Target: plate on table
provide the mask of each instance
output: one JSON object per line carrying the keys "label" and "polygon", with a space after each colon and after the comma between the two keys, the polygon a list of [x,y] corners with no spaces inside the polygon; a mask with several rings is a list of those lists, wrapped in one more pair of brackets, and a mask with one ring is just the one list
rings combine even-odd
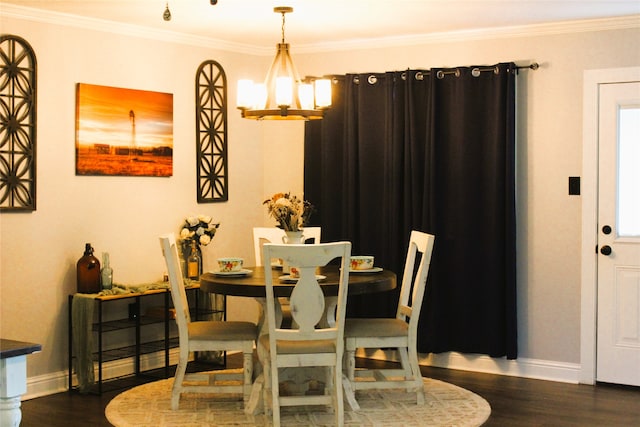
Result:
{"label": "plate on table", "polygon": [[283,264],[279,262],[276,261],[271,263],[271,267],[277,269],[281,269],[283,268]]}
{"label": "plate on table", "polygon": [[211,273],[217,276],[246,276],[252,274],[253,271],[249,269],[240,269],[242,270],[225,272],[221,271],[214,271]]}
{"label": "plate on table", "polygon": [[[299,277],[293,277],[289,275],[282,275],[284,276],[279,276],[279,280],[286,282],[297,282],[299,279]],[[322,275],[317,275],[315,276],[318,281],[326,279],[326,276]]]}
{"label": "plate on table", "polygon": [[359,274],[367,274],[378,273],[383,271],[383,268],[377,267],[372,267],[374,268],[367,269],[363,269],[359,270],[351,269],[349,271],[350,274],[354,273]]}

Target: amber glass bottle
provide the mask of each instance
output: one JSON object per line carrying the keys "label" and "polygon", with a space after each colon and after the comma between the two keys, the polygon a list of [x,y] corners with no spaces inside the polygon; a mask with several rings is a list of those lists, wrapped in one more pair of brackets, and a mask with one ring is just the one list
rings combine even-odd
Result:
{"label": "amber glass bottle", "polygon": [[187,278],[194,280],[199,280],[200,272],[201,259],[198,246],[194,239],[191,243],[191,252],[187,260]]}
{"label": "amber glass bottle", "polygon": [[77,262],[77,293],[98,293],[101,289],[101,281],[100,262],[93,254],[94,250],[90,243],[86,243],[84,254]]}

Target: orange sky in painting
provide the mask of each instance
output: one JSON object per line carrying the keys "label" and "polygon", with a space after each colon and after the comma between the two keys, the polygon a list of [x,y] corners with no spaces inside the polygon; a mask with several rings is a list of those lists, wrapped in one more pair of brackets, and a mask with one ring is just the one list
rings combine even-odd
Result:
{"label": "orange sky in painting", "polygon": [[[107,144],[113,146],[122,146],[144,148],[173,145],[173,94],[85,84],[80,83],[77,87],[77,104],[76,145],[81,146],[97,144]],[[133,130],[133,121],[131,117],[131,110],[135,119],[135,134]]]}

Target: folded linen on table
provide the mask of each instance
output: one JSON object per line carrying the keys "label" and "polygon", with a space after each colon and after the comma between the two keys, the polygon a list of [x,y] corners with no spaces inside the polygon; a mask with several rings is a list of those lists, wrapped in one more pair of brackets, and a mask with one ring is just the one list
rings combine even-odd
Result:
{"label": "folded linen on table", "polygon": [[78,293],[73,296],[72,305],[73,354],[75,355],[75,368],[79,389],[81,393],[85,393],[89,391],[89,387],[95,382],[94,373],[92,351],[93,347],[92,330],[94,307],[94,301],[96,294],[84,294]]}

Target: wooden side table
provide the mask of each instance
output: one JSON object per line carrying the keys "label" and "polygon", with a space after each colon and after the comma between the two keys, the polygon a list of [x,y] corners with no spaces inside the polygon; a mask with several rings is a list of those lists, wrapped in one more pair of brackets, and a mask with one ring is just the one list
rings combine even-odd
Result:
{"label": "wooden side table", "polygon": [[0,426],[15,427],[20,426],[21,416],[21,395],[25,394],[27,390],[26,359],[27,355],[32,353],[41,351],[41,344],[4,339],[0,339]]}

